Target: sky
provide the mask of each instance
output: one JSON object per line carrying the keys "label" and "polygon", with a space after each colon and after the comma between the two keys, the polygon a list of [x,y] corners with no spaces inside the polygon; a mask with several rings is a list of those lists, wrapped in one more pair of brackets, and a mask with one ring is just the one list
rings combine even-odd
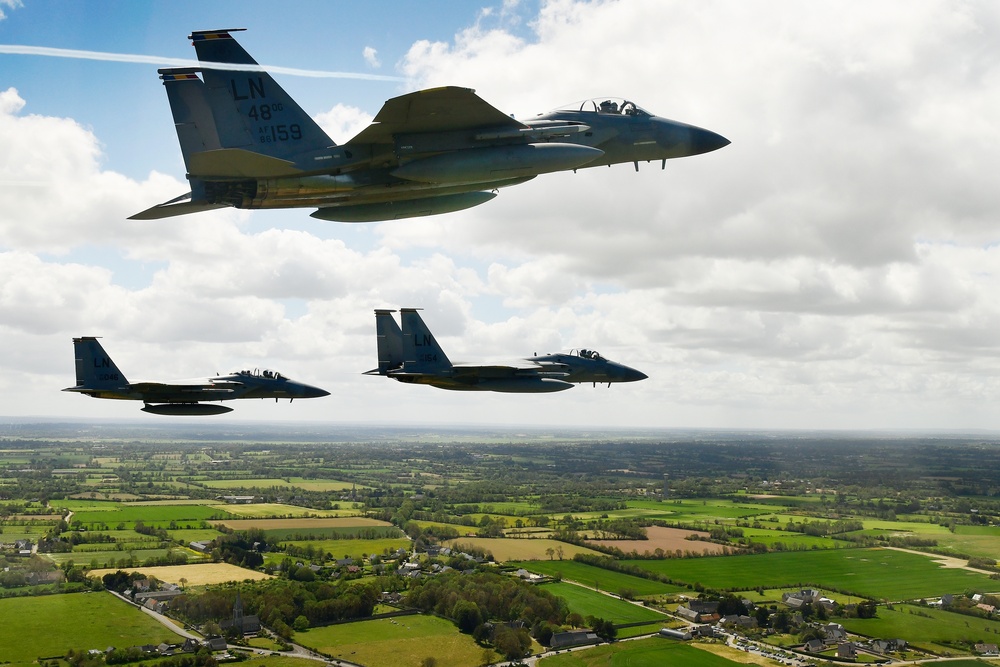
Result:
{"label": "sky", "polygon": [[[1000,187],[1000,4],[992,1],[912,0],[901,4],[855,0],[540,1],[357,2],[122,2],[0,0],[0,417],[141,417],[136,402],[98,400],[58,391],[74,384],[72,336],[97,335],[129,380],[190,378],[252,367],[270,368],[332,392],[329,397],[292,403],[236,401],[234,413],[209,419],[544,426],[886,429],[1000,429]],[[627,97],[655,114],[717,131],[733,143],[714,153],[633,168],[631,164],[539,176],[482,206],[446,215],[380,223],[350,224],[313,220],[310,209],[259,211],[220,210],[156,221],[130,221],[128,216],[189,191],[169,109],[155,69],[194,57],[189,31],[239,27],[239,42],[262,64],[311,74],[275,73],[276,80],[340,143],[366,126],[386,98],[444,84],[469,87],[502,111],[525,119],[572,101],[601,96]],[[539,395],[449,392],[361,374],[377,365],[373,309],[417,306],[452,360],[476,361],[587,347],[648,374],[646,381]]]}

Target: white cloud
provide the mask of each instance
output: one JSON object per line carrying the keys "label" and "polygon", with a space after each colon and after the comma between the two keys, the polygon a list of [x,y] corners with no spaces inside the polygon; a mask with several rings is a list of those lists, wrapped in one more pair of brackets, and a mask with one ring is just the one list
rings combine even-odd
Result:
{"label": "white cloud", "polygon": [[[719,131],[734,143],[712,154],[631,168],[631,164],[544,176],[501,192],[493,202],[461,213],[361,227],[306,221],[307,209],[285,230],[278,212],[217,211],[156,222],[126,221],[126,216],[186,191],[187,183],[154,172],[140,182],[117,173],[101,152],[101,139],[73,119],[30,114],[16,89],[0,92],[0,331],[0,396],[21,413],[94,409],[94,404],[49,394],[71,380],[70,335],[105,335],[111,354],[149,377],[182,377],[251,365],[270,365],[335,393],[275,417],[497,422],[501,414],[541,423],[826,427],[1000,427],[988,405],[1000,398],[1000,283],[995,172],[1000,144],[997,127],[1000,11],[991,4],[914,0],[905,11],[874,4],[850,13],[838,2],[586,2],[546,1],[532,22],[519,24],[516,2],[486,16],[448,42],[415,42],[400,66],[414,87],[466,84],[500,109],[526,117],[570,100],[597,95],[627,95],[652,112]],[[586,346],[650,374],[640,385],[536,397],[453,394],[358,375],[375,364],[372,308],[418,306],[453,359],[505,358]],[[371,115],[341,103],[316,118],[333,139],[343,144],[371,122]],[[122,271],[140,276],[126,284]]]}
{"label": "white cloud", "polygon": [[6,19],[4,8],[11,9],[11,10],[16,9],[23,7],[23,2],[20,0],[0,0],[0,20]]}
{"label": "white cloud", "polygon": [[375,68],[381,67],[381,63],[378,57],[376,49],[367,45],[363,50],[363,57],[365,61],[370,67]]}

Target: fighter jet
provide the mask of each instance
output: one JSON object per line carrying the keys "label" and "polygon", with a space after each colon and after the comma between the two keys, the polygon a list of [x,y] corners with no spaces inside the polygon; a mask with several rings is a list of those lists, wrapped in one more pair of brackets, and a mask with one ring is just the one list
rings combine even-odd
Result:
{"label": "fighter jet", "polygon": [[629,162],[660,161],[718,150],[731,142],[714,132],[653,115],[629,100],[603,97],[569,105],[527,120],[516,120],[478,97],[471,88],[443,87],[417,91],[388,100],[368,127],[343,145],[337,145],[232,37],[240,28],[193,32],[190,36],[202,67],[160,69],[184,159],[191,192],[133,215],[130,219],[156,219],[225,207],[248,209],[316,207],[313,217],[328,221],[367,222],[439,214],[477,206],[495,198],[497,189],[526,182],[539,174]]}
{"label": "fighter jet", "polygon": [[73,338],[76,360],[76,385],[62,390],[84,394],[97,398],[132,400],[142,400],[145,404],[141,411],[160,415],[185,416],[215,415],[230,412],[232,408],[219,405],[207,405],[202,403],[237,399],[260,398],[288,399],[321,397],[330,394],[323,389],[292,381],[277,372],[269,370],[244,370],[228,375],[218,376],[202,380],[182,381],[170,383],[158,382],[129,382],[115,364],[95,336]]}
{"label": "fighter jet", "polygon": [[395,310],[375,309],[379,367],[364,373],[368,375],[382,375],[404,383],[425,384],[447,390],[486,391],[510,393],[540,393],[562,391],[573,387],[575,383],[599,383],[630,382],[645,379],[646,375],[634,369],[608,360],[593,350],[576,350],[569,353],[549,354],[522,359],[514,362],[483,365],[462,363],[452,364],[415,308],[401,308],[401,329],[392,314]]}

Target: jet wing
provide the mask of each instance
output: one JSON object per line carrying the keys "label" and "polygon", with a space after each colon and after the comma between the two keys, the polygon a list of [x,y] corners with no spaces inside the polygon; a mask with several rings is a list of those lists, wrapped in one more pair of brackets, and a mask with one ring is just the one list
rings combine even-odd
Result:
{"label": "jet wing", "polygon": [[347,144],[393,143],[393,134],[464,130],[485,127],[509,128],[519,130],[529,128],[491,105],[475,94],[473,89],[449,86],[418,91],[388,100],[376,116],[372,124],[352,139]]}

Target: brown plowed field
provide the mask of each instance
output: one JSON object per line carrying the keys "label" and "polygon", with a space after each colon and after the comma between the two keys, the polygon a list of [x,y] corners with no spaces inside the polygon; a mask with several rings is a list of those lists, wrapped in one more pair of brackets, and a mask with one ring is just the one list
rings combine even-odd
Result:
{"label": "brown plowed field", "polygon": [[648,540],[589,540],[590,543],[617,548],[627,553],[633,550],[640,554],[644,552],[653,552],[659,547],[666,552],[673,553],[677,550],[699,553],[720,554],[728,552],[727,548],[721,545],[708,542],[684,539],[688,536],[694,534],[703,537],[709,537],[708,532],[653,526],[646,528]]}

